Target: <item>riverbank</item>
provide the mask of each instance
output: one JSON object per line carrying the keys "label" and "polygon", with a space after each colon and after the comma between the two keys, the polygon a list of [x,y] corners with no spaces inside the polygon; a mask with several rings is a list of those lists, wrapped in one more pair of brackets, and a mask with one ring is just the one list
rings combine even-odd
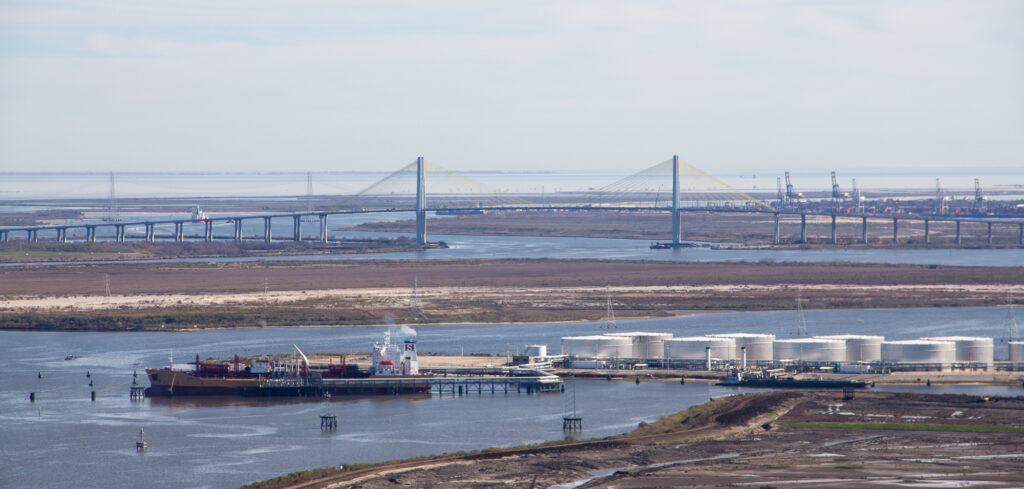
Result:
{"label": "riverbank", "polygon": [[765,487],[798,483],[803,487],[869,484],[941,485],[945,487],[981,485],[1019,485],[1024,479],[1018,468],[1024,456],[1020,451],[1019,438],[1024,431],[1024,398],[983,398],[973,396],[867,392],[845,397],[842,392],[783,392],[722,397],[648,424],[643,423],[632,433],[595,440],[561,442],[388,462],[367,466],[345,466],[295,473],[243,487],[248,489],[321,488],[358,484],[363,489],[403,486],[434,487],[459,483],[483,487],[577,487],[584,488],[639,487],[728,487],[746,485]]}
{"label": "riverbank", "polygon": [[10,241],[0,243],[0,263],[106,261],[120,261],[191,258],[242,257],[275,257],[282,256],[402,252],[447,247],[443,242],[420,245],[413,239],[405,237],[366,239],[342,239],[323,243],[315,241],[295,241],[285,240],[269,243],[261,241],[224,241],[206,242],[200,237],[189,237],[189,241],[179,243],[169,242],[146,242],[138,241],[119,243],[106,241],[89,243],[84,241],[67,243]]}
{"label": "riverbank", "polygon": [[997,306],[1012,301],[1024,304],[1024,267],[967,267],[817,263],[680,263],[585,260],[425,260],[407,261],[272,263],[72,265],[55,268],[15,267],[0,268],[0,329],[65,330],[171,330],[281,326],[334,326],[400,323],[415,324],[548,322],[594,320],[604,317],[610,301],[618,318],[662,317],[687,312],[783,310],[796,308],[798,295],[805,309]]}

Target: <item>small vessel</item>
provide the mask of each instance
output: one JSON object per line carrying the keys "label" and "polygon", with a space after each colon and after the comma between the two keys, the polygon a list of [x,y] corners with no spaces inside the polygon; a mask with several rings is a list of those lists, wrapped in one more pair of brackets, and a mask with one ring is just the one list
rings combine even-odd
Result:
{"label": "small vessel", "polygon": [[70,353],[65,356],[64,360],[67,361],[73,360],[77,358],[77,356],[73,354]]}
{"label": "small vessel", "polygon": [[193,222],[201,222],[205,223],[209,220],[209,216],[200,206],[196,206],[192,213],[191,218]]}
{"label": "small vessel", "polygon": [[798,379],[791,377],[778,376],[756,370],[751,372],[735,371],[715,385],[745,387],[790,388],[844,389],[849,388],[859,389],[871,387],[873,383],[849,380],[820,378],[814,379]]}

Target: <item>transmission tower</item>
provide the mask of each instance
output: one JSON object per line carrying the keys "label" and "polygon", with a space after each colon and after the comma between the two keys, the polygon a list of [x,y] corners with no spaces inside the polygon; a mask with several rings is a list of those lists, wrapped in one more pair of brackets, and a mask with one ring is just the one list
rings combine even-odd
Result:
{"label": "transmission tower", "polygon": [[1007,342],[1012,341],[1016,341],[1019,339],[1018,336],[1017,324],[1016,324],[1014,312],[1014,304],[1011,297],[1010,301],[1007,316],[1007,329],[1006,333],[1007,337]]}
{"label": "transmission tower", "polygon": [[615,329],[617,325],[616,324],[616,320],[614,314],[610,297],[610,286],[608,286],[606,290],[606,315],[604,319],[605,323],[605,329]]}
{"label": "transmission tower", "polygon": [[103,219],[105,221],[120,221],[117,199],[116,201],[114,172],[109,172],[109,188],[108,207],[107,212]]}
{"label": "transmission tower", "polygon": [[414,275],[412,296],[410,303],[410,311],[414,319],[426,318],[422,308],[418,292],[418,277]]}
{"label": "transmission tower", "polygon": [[798,289],[797,300],[797,322],[795,328],[795,337],[807,336],[807,331],[805,317],[802,302],[802,289]]}

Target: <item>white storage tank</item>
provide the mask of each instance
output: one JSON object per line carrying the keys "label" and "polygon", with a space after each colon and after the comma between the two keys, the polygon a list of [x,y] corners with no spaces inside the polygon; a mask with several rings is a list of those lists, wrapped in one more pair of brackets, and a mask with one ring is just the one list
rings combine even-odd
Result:
{"label": "white storage tank", "polygon": [[706,358],[706,348],[711,347],[711,355],[713,359],[726,360],[735,359],[735,340],[731,338],[721,338],[702,336],[698,337],[669,338],[664,340],[665,350],[665,358],[688,359],[698,359],[702,360]]}
{"label": "white storage tank", "polygon": [[1009,355],[1009,360],[1014,370],[1020,370],[1024,369],[1024,341],[1008,341]]}
{"label": "white storage tank", "polygon": [[841,340],[845,341],[846,345],[846,361],[851,362],[876,362],[881,361],[881,344],[885,340],[884,336],[864,335],[853,335],[846,334],[842,335],[831,335],[815,336],[814,338]]}
{"label": "white storage tank", "polygon": [[796,338],[792,339],[776,339],[773,344],[773,355],[775,360],[795,360],[817,362],[842,362],[846,360],[846,341],[837,339],[805,338]]}
{"label": "white storage tank", "polygon": [[526,350],[525,355],[529,357],[547,357],[547,345],[526,345]]}
{"label": "white storage tank", "polygon": [[882,350],[882,361],[886,363],[906,363],[939,364],[946,370],[956,359],[956,348],[955,343],[948,341],[914,340],[905,340],[903,341],[884,341],[881,346]]}
{"label": "white storage tank", "polygon": [[632,356],[635,358],[665,358],[665,353],[664,341],[673,337],[672,333],[646,332],[624,332],[620,333],[608,333],[607,336],[630,338],[632,345]]}
{"label": "white storage tank", "polygon": [[760,360],[773,360],[773,343],[776,337],[772,334],[742,333],[727,333],[725,334],[712,334],[707,336],[718,338],[732,338],[736,343],[733,355],[737,359],[741,358],[741,349],[746,346],[747,359],[755,361]]}
{"label": "white storage tank", "polygon": [[983,363],[989,365],[993,364],[994,354],[994,343],[993,338],[987,337],[977,337],[950,336],[946,337],[938,337],[922,338],[923,340],[944,341],[949,341],[955,344],[956,357],[954,361],[958,362]]}
{"label": "white storage tank", "polygon": [[616,337],[601,335],[591,335],[593,336],[562,337],[562,353],[566,355],[603,358],[632,358],[632,340],[627,337]]}

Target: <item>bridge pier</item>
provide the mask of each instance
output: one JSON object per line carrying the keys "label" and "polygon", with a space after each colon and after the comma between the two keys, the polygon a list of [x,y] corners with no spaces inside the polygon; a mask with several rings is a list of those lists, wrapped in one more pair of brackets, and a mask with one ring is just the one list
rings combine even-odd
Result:
{"label": "bridge pier", "polygon": [[264,217],[264,241],[267,243],[272,243],[271,217]]}
{"label": "bridge pier", "polygon": [[38,231],[36,230],[30,230],[28,231],[29,241],[34,243],[38,241]]}
{"label": "bridge pier", "polygon": [[204,240],[208,242],[213,242],[213,219],[208,219],[204,224]]}
{"label": "bridge pier", "polygon": [[898,243],[898,220],[897,218],[893,218],[893,243],[894,245]]}
{"label": "bridge pier", "polygon": [[67,241],[66,235],[67,231],[67,228],[56,228],[56,232],[57,234],[56,238],[59,243],[66,243]]}
{"label": "bridge pier", "polygon": [[780,244],[780,217],[778,213],[774,213],[774,232],[773,243],[776,245]]}
{"label": "bridge pier", "polygon": [[956,219],[955,224],[955,242],[956,246],[960,246],[961,244],[961,221]]}
{"label": "bridge pier", "polygon": [[148,242],[155,242],[155,224],[151,223],[145,223],[145,240]]}
{"label": "bridge pier", "polygon": [[800,239],[800,243],[807,243],[806,224],[806,213],[801,213]]}
{"label": "bridge pier", "polygon": [[993,224],[990,220],[988,223],[987,221],[987,245],[988,247],[992,247],[993,243],[993,235],[992,230]]}
{"label": "bridge pier", "polygon": [[293,218],[293,241],[297,242],[301,240],[301,216],[295,215]]}
{"label": "bridge pier", "polygon": [[234,241],[242,241],[242,218],[236,218],[234,222]]}
{"label": "bridge pier", "polygon": [[96,226],[86,226],[86,241],[92,243],[96,242]]}
{"label": "bridge pier", "polygon": [[[1018,246],[1024,246],[1024,223],[1020,223],[1019,226]],[[4,240],[6,240],[6,236],[5,235]]]}
{"label": "bridge pier", "polygon": [[925,244],[930,244],[929,226],[930,222],[929,219],[924,219],[924,240]]}
{"label": "bridge pier", "polygon": [[319,214],[319,225],[320,223],[319,232],[319,238],[322,243],[327,243],[327,214]]}
{"label": "bridge pier", "polygon": [[179,221],[174,223],[175,228],[174,237],[175,242],[183,242],[183,224],[185,223]]}
{"label": "bridge pier", "polygon": [[831,244],[837,244],[837,217],[834,213],[831,217]]}
{"label": "bridge pier", "polygon": [[9,232],[0,230],[0,242],[7,242],[8,240],[8,233]]}
{"label": "bridge pier", "polygon": [[868,243],[867,236],[868,220],[866,216],[862,216],[861,243],[865,245]]}
{"label": "bridge pier", "polygon": [[418,244],[423,245],[427,245],[426,226],[425,193],[424,164],[424,160],[421,155],[416,161],[417,170],[416,205],[416,235]]}
{"label": "bridge pier", "polygon": [[115,241],[123,243],[125,240],[125,225],[121,224],[115,226]]}

